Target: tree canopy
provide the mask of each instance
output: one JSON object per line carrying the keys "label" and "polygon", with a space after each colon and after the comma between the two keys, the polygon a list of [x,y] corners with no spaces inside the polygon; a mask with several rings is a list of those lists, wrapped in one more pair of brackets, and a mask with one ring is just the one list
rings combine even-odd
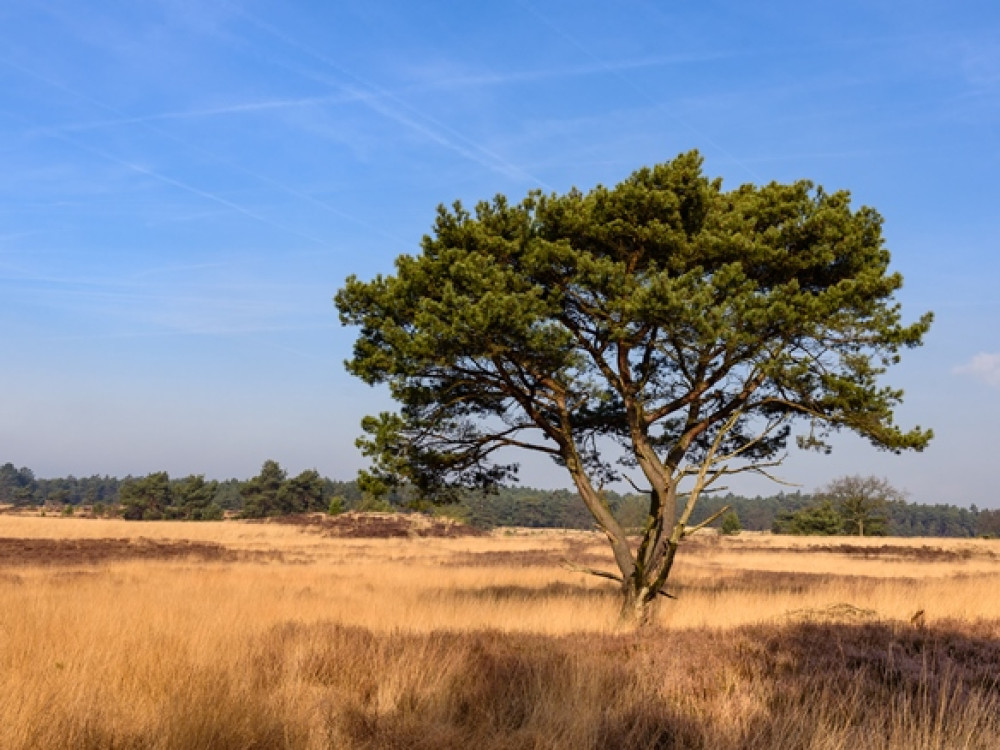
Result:
{"label": "tree canopy", "polygon": [[323,508],[324,481],[315,470],[307,470],[292,478],[288,478],[287,473],[276,461],[268,459],[263,463],[260,473],[243,484],[239,491],[244,501],[242,516],[246,518],[259,518],[305,512]]}
{"label": "tree canopy", "polygon": [[[366,419],[360,446],[374,461],[365,479],[375,487],[408,484],[429,495],[455,485],[490,485],[516,474],[502,450],[516,448],[547,454],[568,471],[583,501],[612,545],[627,606],[643,613],[663,588],[700,493],[728,474],[746,470],[767,473],[782,457],[795,419],[809,425],[798,445],[829,451],[828,434],[846,429],[889,451],[924,448],[932,432],[895,426],[893,412],[903,393],[879,381],[905,348],[919,345],[932,320],[930,312],[906,325],[893,294],[902,286],[882,237],[882,217],[872,208],[853,209],[847,191],[828,192],[808,181],[724,189],[721,181],[703,175],[701,156],[692,151],[667,162],[638,170],[619,185],[557,195],[534,191],[518,204],[499,196],[468,211],[461,203],[439,208],[432,232],[423,238],[420,255],[398,257],[394,274],[364,282],[352,276],[335,298],[343,323],[360,329],[347,369],[370,384],[387,383],[401,410]],[[623,475],[650,488],[648,516],[638,548],[632,548],[601,495],[602,484]],[[623,451],[608,450],[606,439],[617,441]]]}
{"label": "tree canopy", "polygon": [[870,535],[881,535],[886,534],[890,505],[903,503],[904,495],[890,484],[887,479],[874,476],[863,476],[855,475],[842,477],[832,481],[822,492],[821,496],[832,502],[843,519],[843,529],[845,533],[861,536]]}

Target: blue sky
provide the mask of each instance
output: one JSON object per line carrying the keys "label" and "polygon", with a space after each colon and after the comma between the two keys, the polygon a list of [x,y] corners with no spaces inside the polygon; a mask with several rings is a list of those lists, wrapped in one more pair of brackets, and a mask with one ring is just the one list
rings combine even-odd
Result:
{"label": "blue sky", "polygon": [[[899,299],[909,320],[930,308],[937,318],[923,348],[909,353],[887,379],[907,392],[898,422],[933,427],[938,437],[925,453],[894,457],[845,438],[830,457],[791,453],[781,475],[809,490],[843,473],[885,475],[917,501],[1000,505],[994,486],[995,435],[1000,419],[1000,261],[997,254],[1000,150],[1000,9],[990,2],[512,2],[508,3],[288,2],[193,0],[108,1],[7,0],[0,8],[0,393],[0,460],[31,467],[40,476],[147,473],[249,477],[270,457],[294,472],[313,467],[334,478],[351,478],[363,462],[353,447],[361,415],[389,407],[387,395],[353,380],[342,369],[355,333],[340,327],[331,299],[347,275],[390,272],[396,255],[415,251],[439,203],[615,183],[637,168],[697,147],[726,186],[807,178],[881,211],[895,267],[907,280]],[[537,487],[567,484],[557,468],[530,462],[522,480]],[[746,484],[736,490],[772,492],[771,484]]]}

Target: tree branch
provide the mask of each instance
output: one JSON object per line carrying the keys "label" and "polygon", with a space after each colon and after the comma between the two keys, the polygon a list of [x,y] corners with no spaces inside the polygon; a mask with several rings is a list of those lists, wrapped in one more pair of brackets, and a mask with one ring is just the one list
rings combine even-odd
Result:
{"label": "tree branch", "polygon": [[623,584],[623,578],[616,574],[610,572],[584,567],[571,562],[566,559],[561,560],[563,567],[573,572],[578,572],[587,574],[612,580],[620,584]]}
{"label": "tree branch", "polygon": [[706,519],[700,523],[692,527],[685,527],[683,533],[683,537],[691,536],[698,531],[707,526],[719,518],[731,509],[731,506],[727,505],[711,515]]}
{"label": "tree branch", "polygon": [[[623,579],[618,575],[605,571],[584,567],[576,564],[564,559],[562,562],[564,568],[573,572],[578,572],[612,580],[620,584],[623,584]],[[672,599],[676,599],[677,597],[666,592],[661,589],[656,594]]]}

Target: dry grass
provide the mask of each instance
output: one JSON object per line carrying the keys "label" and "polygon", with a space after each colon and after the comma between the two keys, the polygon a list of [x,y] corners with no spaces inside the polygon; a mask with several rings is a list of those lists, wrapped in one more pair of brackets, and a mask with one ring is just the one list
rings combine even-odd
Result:
{"label": "dry grass", "polygon": [[[809,540],[742,535],[734,539],[698,538],[683,552],[673,589],[680,599],[665,603],[653,631],[640,635],[617,632],[614,588],[560,567],[563,558],[611,568],[607,550],[594,534],[553,532],[461,538],[330,538],[322,525],[136,522],[0,516],[0,717],[0,747],[161,748],[431,748],[776,747],[829,748],[1000,747],[1000,600],[991,594],[1000,578],[1000,545],[989,541]],[[3,558],[4,545],[21,544],[21,559]],[[908,622],[919,608],[926,612],[919,627]]]}

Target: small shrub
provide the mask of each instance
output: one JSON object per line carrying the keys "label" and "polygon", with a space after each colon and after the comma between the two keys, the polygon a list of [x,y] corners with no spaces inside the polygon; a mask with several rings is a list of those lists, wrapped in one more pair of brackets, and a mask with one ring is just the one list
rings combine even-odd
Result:
{"label": "small shrub", "polygon": [[722,535],[737,535],[741,532],[743,528],[738,515],[735,511],[730,511],[723,516],[719,531]]}
{"label": "small shrub", "polygon": [[383,498],[372,495],[365,495],[357,509],[363,512],[394,512],[393,506]]}

